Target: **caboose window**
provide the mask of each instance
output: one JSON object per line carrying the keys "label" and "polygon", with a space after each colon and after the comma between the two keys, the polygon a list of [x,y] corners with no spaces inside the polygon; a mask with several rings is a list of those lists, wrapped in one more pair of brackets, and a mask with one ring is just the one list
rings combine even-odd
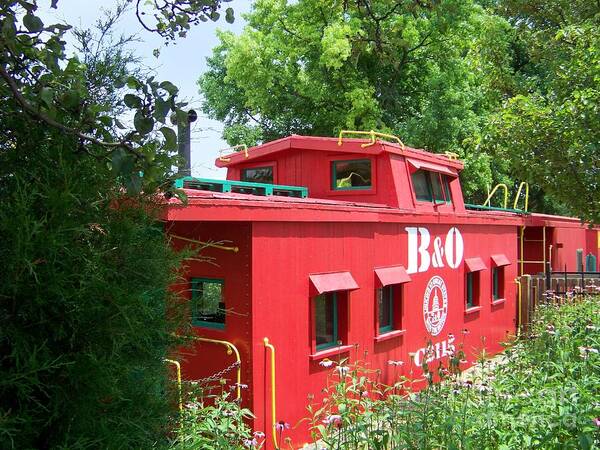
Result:
{"label": "caboose window", "polygon": [[444,203],[451,204],[452,202],[448,176],[433,172],[420,169],[412,174],[412,181],[416,199],[419,201],[433,202],[435,198],[435,203]]}
{"label": "caboose window", "polygon": [[332,161],[332,189],[337,190],[368,189],[372,188],[371,159],[363,159],[359,160]]}
{"label": "caboose window", "polygon": [[394,330],[394,308],[393,285],[388,285],[378,289],[377,290],[379,317],[379,334]]}
{"label": "caboose window", "polygon": [[267,184],[273,184],[273,166],[267,166],[263,167],[257,167],[242,169],[241,174],[241,181],[250,182],[262,183]]}
{"label": "caboose window", "polygon": [[466,292],[466,309],[471,308],[479,306],[479,272],[478,271],[474,272],[468,272],[466,275],[466,284],[465,288]]}
{"label": "caboose window", "polygon": [[192,324],[196,326],[202,326],[214,328],[225,328],[225,304],[223,296],[223,280],[217,279],[194,278],[191,280],[192,300]]}
{"label": "caboose window", "polygon": [[492,267],[492,287],[493,301],[498,300],[504,298],[504,266],[498,267]]}
{"label": "caboose window", "polygon": [[329,292],[318,295],[315,299],[316,329],[316,349],[320,350],[332,347],[338,345],[338,301],[336,292]]}

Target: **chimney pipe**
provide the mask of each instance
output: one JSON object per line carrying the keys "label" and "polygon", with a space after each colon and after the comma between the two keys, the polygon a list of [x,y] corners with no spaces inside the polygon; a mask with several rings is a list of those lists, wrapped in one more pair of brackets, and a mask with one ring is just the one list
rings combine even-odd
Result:
{"label": "chimney pipe", "polygon": [[187,119],[184,123],[174,120],[178,128],[178,152],[180,159],[180,163],[178,169],[178,173],[182,176],[191,176],[191,129],[190,124],[197,120],[197,113],[193,110],[189,110],[187,114]]}

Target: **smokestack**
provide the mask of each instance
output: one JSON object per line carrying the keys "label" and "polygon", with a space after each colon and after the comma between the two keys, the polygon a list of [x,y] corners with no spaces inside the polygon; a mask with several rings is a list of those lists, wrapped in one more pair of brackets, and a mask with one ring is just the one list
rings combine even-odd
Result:
{"label": "smokestack", "polygon": [[178,129],[178,153],[181,160],[178,169],[178,173],[182,176],[191,176],[191,134],[190,132],[191,128],[190,124],[197,120],[197,113],[193,110],[189,110],[187,116],[187,121],[184,123],[180,123],[176,121]]}

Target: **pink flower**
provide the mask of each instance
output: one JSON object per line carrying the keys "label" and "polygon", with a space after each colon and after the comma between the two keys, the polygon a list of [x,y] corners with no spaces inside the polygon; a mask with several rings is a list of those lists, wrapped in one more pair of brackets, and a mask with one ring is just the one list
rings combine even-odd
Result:
{"label": "pink flower", "polygon": [[255,447],[259,444],[258,443],[256,439],[244,439],[243,441],[243,445],[246,447],[250,448]]}
{"label": "pink flower", "polygon": [[324,424],[327,425],[340,425],[342,420],[341,416],[339,415],[328,415],[323,421]]}
{"label": "pink flower", "polygon": [[596,426],[600,427],[600,417],[597,417],[593,419],[593,422]]}
{"label": "pink flower", "polygon": [[448,339],[454,339],[454,334],[450,333],[448,335]]}
{"label": "pink flower", "polygon": [[369,397],[369,393],[367,391],[363,391],[361,394],[361,398],[362,397],[364,398]]}
{"label": "pink flower", "polygon": [[464,336],[465,335],[469,334],[470,332],[468,329],[464,328],[461,330],[461,332]]}
{"label": "pink flower", "polygon": [[282,432],[284,429],[288,429],[290,428],[290,424],[286,422],[282,421],[280,421],[276,423],[275,426],[276,431]]}
{"label": "pink flower", "polygon": [[326,358],[326,359],[323,360],[319,362],[319,365],[326,368],[331,367],[334,363],[334,361],[330,360]]}
{"label": "pink flower", "polygon": [[255,438],[260,439],[264,438],[265,437],[265,433],[261,431],[255,431],[253,435],[254,435]]}

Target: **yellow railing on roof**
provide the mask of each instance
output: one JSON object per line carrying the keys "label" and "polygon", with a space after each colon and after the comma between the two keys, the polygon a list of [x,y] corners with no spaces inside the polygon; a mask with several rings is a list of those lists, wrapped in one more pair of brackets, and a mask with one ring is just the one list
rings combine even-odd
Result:
{"label": "yellow railing on roof", "polygon": [[231,161],[231,158],[223,156],[224,151],[225,152],[229,152],[229,154],[232,154],[232,152],[237,150],[238,149],[242,149],[243,152],[244,150],[245,158],[249,157],[247,145],[243,144],[242,144],[231,147],[219,150],[219,160],[224,161],[222,162],[227,162]]}
{"label": "yellow railing on roof", "polygon": [[508,204],[508,189],[507,185],[503,183],[498,183],[494,188],[489,194],[486,200],[483,205],[484,206],[491,206],[491,200],[494,195],[498,189],[502,187],[504,190],[504,197],[503,208],[506,209]]}
{"label": "yellow railing on roof", "polygon": [[338,141],[338,146],[341,146],[344,133],[345,134],[364,135],[369,136],[371,140],[367,143],[361,144],[361,147],[364,148],[374,145],[377,137],[391,139],[396,141],[401,147],[404,151],[404,143],[397,136],[389,134],[377,132],[373,131],[374,130],[368,131],[345,130],[341,130],[339,134]]}
{"label": "yellow railing on roof", "polygon": [[513,210],[517,208],[518,201],[523,188],[525,185],[525,198],[524,211],[528,211],[528,205],[529,187],[528,183],[524,182],[521,182],[518,189],[514,202],[513,206]]}

